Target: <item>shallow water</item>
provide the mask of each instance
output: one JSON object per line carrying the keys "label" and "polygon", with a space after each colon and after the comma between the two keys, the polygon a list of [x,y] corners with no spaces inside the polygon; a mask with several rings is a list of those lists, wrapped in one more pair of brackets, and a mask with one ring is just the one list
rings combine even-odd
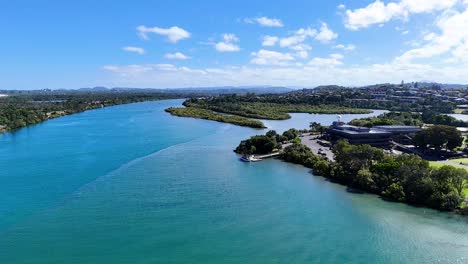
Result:
{"label": "shallow water", "polygon": [[[314,176],[305,168],[275,160],[268,160],[252,164],[241,163],[232,151],[240,140],[263,131],[197,119],[173,117],[162,111],[166,107],[180,104],[179,100],[124,105],[100,109],[53,120],[0,137],[0,263],[468,263],[468,220],[454,215],[382,201],[376,196],[349,192],[343,187]],[[281,131],[291,127],[300,127],[320,118],[324,124],[336,120],[336,115],[320,115],[294,114],[292,119],[284,122],[272,121],[267,124],[270,128]]]}

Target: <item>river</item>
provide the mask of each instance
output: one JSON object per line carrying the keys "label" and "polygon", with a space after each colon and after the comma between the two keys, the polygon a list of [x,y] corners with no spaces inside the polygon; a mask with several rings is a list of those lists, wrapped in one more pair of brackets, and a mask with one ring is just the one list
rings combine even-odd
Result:
{"label": "river", "polygon": [[[264,131],[198,119],[173,117],[163,111],[166,107],[180,105],[180,99],[115,106],[58,118],[11,133],[0,135],[0,263],[68,263],[266,263],[468,263],[468,219],[456,215],[384,201],[373,195],[352,193],[344,187],[315,176],[306,168],[273,160],[249,164],[240,162],[232,150],[241,140]],[[281,131],[291,127],[305,128],[310,120],[328,124],[337,119],[335,115],[293,114],[289,121],[266,121],[268,127]],[[343,119],[354,118],[347,115]]]}

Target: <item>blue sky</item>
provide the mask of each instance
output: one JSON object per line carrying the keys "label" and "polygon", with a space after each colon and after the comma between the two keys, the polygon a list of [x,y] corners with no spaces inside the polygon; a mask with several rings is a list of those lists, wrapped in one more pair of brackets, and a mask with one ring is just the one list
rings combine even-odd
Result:
{"label": "blue sky", "polygon": [[0,45],[0,89],[76,88],[97,86],[120,87],[152,87],[156,88],[209,86],[280,85],[299,87],[311,87],[324,84],[360,85],[384,82],[417,81],[434,81],[456,83],[468,83],[468,0],[391,0],[337,1],[333,0],[245,1],[63,1],[17,0],[3,1],[0,11],[0,30],[3,36]]}

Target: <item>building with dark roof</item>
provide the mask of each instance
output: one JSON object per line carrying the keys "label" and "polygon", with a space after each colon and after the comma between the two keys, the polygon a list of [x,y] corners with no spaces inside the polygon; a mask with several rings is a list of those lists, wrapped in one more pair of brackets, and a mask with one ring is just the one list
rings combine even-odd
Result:
{"label": "building with dark roof", "polygon": [[331,141],[336,141],[340,139],[346,139],[351,144],[368,144],[368,145],[384,147],[390,145],[393,140],[398,142],[410,140],[411,136],[422,130],[420,127],[412,126],[377,126],[372,128],[352,126],[339,121],[333,123],[327,130],[327,135]]}

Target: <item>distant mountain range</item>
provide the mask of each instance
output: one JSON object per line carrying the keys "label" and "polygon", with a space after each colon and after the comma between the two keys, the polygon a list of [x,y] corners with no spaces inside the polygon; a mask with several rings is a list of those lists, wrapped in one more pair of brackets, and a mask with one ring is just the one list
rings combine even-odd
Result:
{"label": "distant mountain range", "polygon": [[177,93],[185,93],[189,94],[192,93],[215,94],[239,94],[254,93],[258,94],[277,93],[284,93],[289,92],[294,90],[286,87],[278,86],[244,86],[240,87],[232,86],[224,86],[222,87],[208,87],[174,88],[161,89],[149,88],[140,88],[118,87],[111,88],[103,87],[83,88],[77,89],[77,91],[90,92],[154,92]]}
{"label": "distant mountain range", "polygon": [[[1,93],[10,94],[21,92],[30,93],[39,93],[51,91],[56,92],[62,92],[66,93],[71,92],[143,92],[175,93],[191,95],[203,95],[242,94],[250,93],[261,94],[275,94],[292,92],[297,93],[308,91],[327,90],[331,90],[347,88],[370,88],[386,86],[400,86],[401,84],[382,83],[378,84],[357,87],[353,86],[325,85],[314,87],[296,87],[274,86],[230,86],[208,87],[173,88],[168,88],[164,89],[158,88],[145,88],[117,87],[109,88],[102,86],[88,88],[70,89],[60,89],[52,90],[48,89],[34,90],[0,90]],[[429,87],[438,86],[444,89],[453,89],[468,88],[468,85],[464,84],[449,84],[421,81],[423,82],[417,82],[419,87]],[[414,87],[415,82],[409,82],[404,84],[405,86]]]}

